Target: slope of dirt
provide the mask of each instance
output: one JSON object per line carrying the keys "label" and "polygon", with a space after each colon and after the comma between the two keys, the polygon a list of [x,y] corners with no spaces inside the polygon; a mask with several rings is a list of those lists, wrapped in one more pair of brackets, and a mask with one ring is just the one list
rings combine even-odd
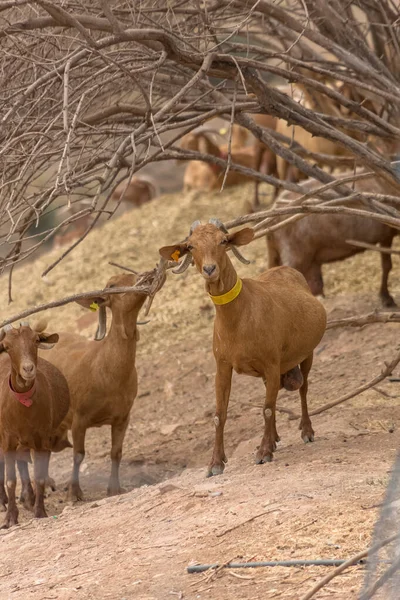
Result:
{"label": "slope of dirt", "polygon": [[[212,452],[214,399],[213,382],[215,370],[211,349],[213,311],[205,296],[200,278],[190,269],[181,277],[171,275],[152,306],[150,323],[143,328],[137,358],[139,389],[125,443],[121,476],[128,493],[118,498],[105,499],[109,462],[110,428],[88,431],[87,454],[82,467],[82,485],[88,502],[73,506],[66,503],[63,487],[71,470],[71,451],[53,456],[51,470],[59,489],[47,497],[50,519],[37,522],[21,509],[19,528],[0,532],[0,599],[121,599],[209,598],[218,599],[299,598],[327,571],[321,568],[240,570],[189,576],[184,569],[190,562],[221,563],[237,558],[259,560],[348,557],[369,545],[373,526],[399,442],[400,397],[397,384],[388,382],[313,419],[316,444],[303,445],[295,422],[285,412],[278,415],[278,428],[282,441],[271,465],[254,465],[254,454],[262,434],[263,386],[256,379],[234,376],[225,443],[229,459],[224,476],[205,479],[205,468]],[[225,220],[239,214],[252,186],[213,195],[164,196],[141,209],[129,212],[94,233],[50,274],[46,283],[39,275],[61,252],[54,252],[15,272],[13,304],[7,308],[6,280],[2,287],[3,317],[33,305],[79,291],[101,288],[116,270],[108,265],[109,259],[141,270],[155,266],[158,246],[184,238],[192,221],[217,216]],[[310,409],[337,398],[373,377],[398,346],[398,325],[390,324],[357,330],[329,330],[317,350],[310,381]],[[372,253],[326,267],[326,306],[330,319],[376,309],[379,283],[379,255]],[[92,336],[96,325],[82,308],[72,305],[48,312],[49,329],[68,329]],[[316,598],[356,598],[364,571],[357,566],[322,590]],[[265,241],[257,241],[245,249],[252,265],[236,264],[242,276],[259,272],[266,267]],[[299,411],[298,394],[285,392],[280,394],[279,407]],[[390,286],[400,301],[397,279],[398,257]]]}

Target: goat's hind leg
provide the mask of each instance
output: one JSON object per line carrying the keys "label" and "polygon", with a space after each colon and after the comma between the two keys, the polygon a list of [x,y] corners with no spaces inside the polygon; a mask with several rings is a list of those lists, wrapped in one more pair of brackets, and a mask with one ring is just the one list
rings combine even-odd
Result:
{"label": "goat's hind leg", "polygon": [[0,449],[0,512],[6,512],[6,507],[8,499],[5,489],[5,461],[3,452]]}
{"label": "goat's hind leg", "polygon": [[79,476],[80,466],[84,459],[85,455],[85,445],[86,425],[82,423],[80,416],[72,422],[73,453],[73,470],[71,479],[68,490],[68,498],[73,501],[83,500],[84,496],[79,484]]}
{"label": "goat's hind leg", "polygon": [[264,434],[261,443],[256,455],[256,460],[257,464],[260,464],[272,461],[273,453],[276,448],[276,443],[279,439],[276,428],[276,402],[281,382],[279,367],[276,368],[268,372],[265,383],[266,387],[266,397],[264,407],[264,423],[265,421]]}
{"label": "goat's hind leg", "polygon": [[[381,285],[379,294],[381,299],[382,305],[385,307],[397,307],[396,303],[391,295],[390,295],[388,287],[388,282],[389,274],[392,269],[392,259],[390,254],[381,253],[381,264],[382,272]],[[384,247],[391,247],[392,241],[392,240]]]}
{"label": "goat's hind leg", "polygon": [[107,495],[110,496],[118,495],[125,492],[120,486],[119,473],[119,469],[122,456],[122,450],[124,438],[129,421],[129,416],[122,422],[112,423],[112,437],[111,460],[112,464],[111,469],[111,473],[107,490]]}
{"label": "goat's hind leg", "polygon": [[303,383],[299,390],[301,401],[301,420],[298,428],[301,430],[301,436],[304,442],[306,443],[314,441],[314,432],[308,412],[307,400],[308,382],[308,375],[313,362],[313,353],[300,364],[300,368],[303,376]]}

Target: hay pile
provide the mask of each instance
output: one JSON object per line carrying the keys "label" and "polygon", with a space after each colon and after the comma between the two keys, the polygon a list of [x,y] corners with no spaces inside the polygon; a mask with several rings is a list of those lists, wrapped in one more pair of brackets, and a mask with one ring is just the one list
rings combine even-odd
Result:
{"label": "hay pile", "polygon": [[[115,261],[141,271],[153,268],[158,260],[158,249],[161,245],[173,243],[185,237],[192,222],[197,219],[206,220],[213,216],[225,220],[232,219],[242,213],[246,199],[252,199],[253,185],[227,189],[224,193],[203,194],[198,193],[165,195],[139,209],[134,209],[106,223],[103,227],[96,230],[49,274],[46,283],[41,277],[42,271],[62,253],[59,249],[42,256],[32,263],[23,265],[15,271],[13,282],[14,302],[8,306],[7,293],[7,277],[3,275],[3,285],[1,291],[2,319],[30,307],[75,293],[104,287],[109,277],[121,271],[109,265],[108,261]],[[150,314],[151,322],[146,327],[141,344],[141,352],[154,351],[159,345],[160,339],[167,337],[170,343],[181,342],[186,336],[199,335],[199,341],[209,338],[213,312],[204,291],[202,282],[192,268],[179,277],[169,273],[167,283],[155,299]],[[324,268],[327,295],[367,292],[376,297],[380,275],[380,256],[374,252],[368,252],[341,263],[335,263]],[[78,331],[78,320],[86,311],[75,303],[46,312],[50,329]],[[249,267],[235,261],[240,276],[249,276],[260,272],[267,267],[267,256],[265,240],[261,238],[243,250],[244,255],[253,261]],[[90,323],[82,333],[90,338],[94,333],[95,325]],[[392,290],[396,295],[396,277],[391,275]],[[398,257],[394,257],[394,269],[398,268]],[[264,203],[270,196],[265,195]]]}

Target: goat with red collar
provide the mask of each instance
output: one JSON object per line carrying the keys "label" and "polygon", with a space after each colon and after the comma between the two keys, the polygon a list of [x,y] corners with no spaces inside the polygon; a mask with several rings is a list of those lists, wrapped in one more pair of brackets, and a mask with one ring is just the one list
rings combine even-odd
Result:
{"label": "goat with red collar", "polygon": [[[35,492],[33,511],[36,518],[48,517],[44,506],[44,492],[51,450],[60,449],[60,444],[65,438],[65,432],[61,431],[60,426],[68,411],[70,402],[68,383],[59,370],[47,361],[38,357],[38,348],[51,349],[58,341],[59,335],[43,333],[43,327],[37,326],[34,331],[27,322],[23,322],[18,329],[8,324],[0,332],[0,353],[8,353],[9,361],[5,357],[0,360],[0,440],[5,459],[8,503],[7,511],[3,527],[8,527],[18,523],[18,511],[15,494],[16,486],[16,476],[15,463],[18,449],[29,449],[34,451],[34,466]],[[34,500],[28,474],[22,481],[22,494]],[[4,487],[4,479],[0,478],[0,502],[7,503],[7,496]]]}

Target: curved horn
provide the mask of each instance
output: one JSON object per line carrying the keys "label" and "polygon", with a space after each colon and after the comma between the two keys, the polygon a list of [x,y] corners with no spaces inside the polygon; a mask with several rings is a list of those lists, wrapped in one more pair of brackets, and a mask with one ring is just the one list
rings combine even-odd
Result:
{"label": "curved horn", "polygon": [[231,248],[232,252],[239,261],[247,265],[251,263],[251,261],[245,258],[236,247],[232,245]]}
{"label": "curved horn", "polygon": [[106,309],[105,305],[101,305],[99,308],[99,316],[98,325],[95,336],[95,341],[99,341],[103,340],[106,334],[107,330],[107,318]]}
{"label": "curved horn", "polygon": [[184,258],[180,263],[175,269],[172,269],[172,273],[176,274],[180,274],[187,270],[187,269],[192,263],[192,257],[190,253],[187,253],[184,257]]}
{"label": "curved horn", "polygon": [[[232,252],[237,259],[244,264],[250,264],[251,261],[247,260],[233,244],[231,247]],[[210,218],[209,222],[225,233],[229,233],[227,229],[223,223],[218,219],[214,218]]]}
{"label": "curved horn", "polygon": [[3,327],[3,331],[6,332],[12,330],[14,328],[12,324],[8,324]]}
{"label": "curved horn", "polygon": [[28,326],[30,326],[28,321],[22,321],[21,323],[20,321],[20,326],[30,327]]}

